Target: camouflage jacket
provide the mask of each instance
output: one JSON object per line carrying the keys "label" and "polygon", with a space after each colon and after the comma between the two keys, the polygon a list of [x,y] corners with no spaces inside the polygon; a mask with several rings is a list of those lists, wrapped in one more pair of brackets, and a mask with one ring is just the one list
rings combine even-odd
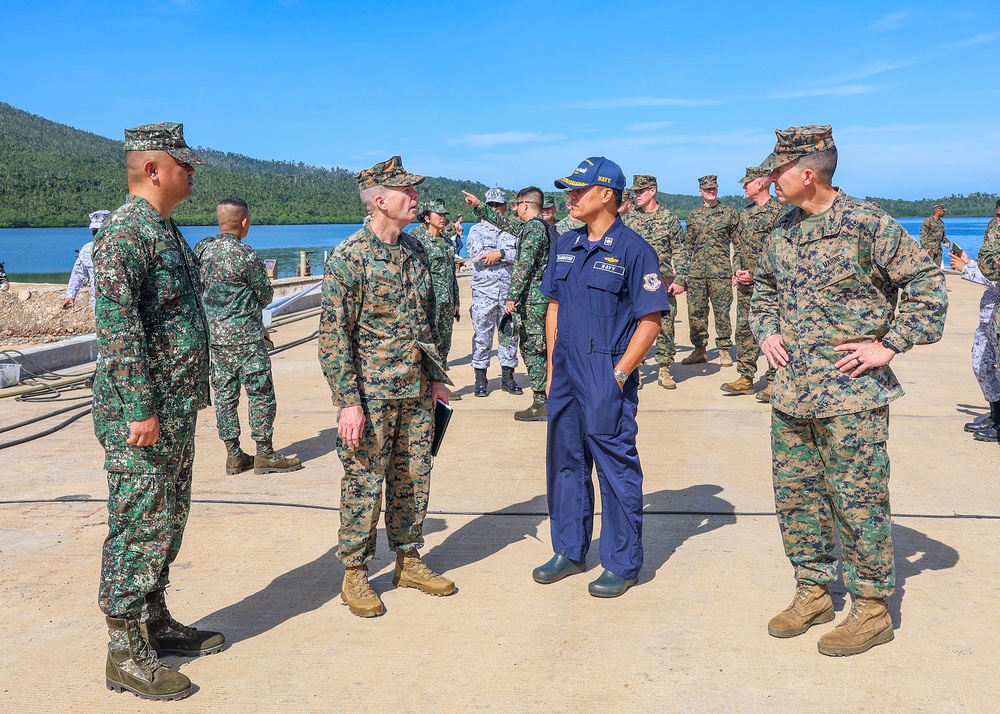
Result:
{"label": "camouflage jacket", "polygon": [[200,300],[201,288],[195,256],[172,220],[163,218],[144,198],[132,197],[111,215],[109,224],[96,236],[93,249],[97,293],[95,317],[98,347],[102,358],[95,382],[94,406],[112,420],[137,421],[156,415],[181,415],[203,408],[209,403],[209,366],[208,337]]}
{"label": "camouflage jacket", "polygon": [[437,239],[424,226],[419,226],[408,234],[420,241],[429,262],[437,306],[447,306],[452,310],[459,305],[459,293],[455,267],[455,255],[454,244],[443,235]]}
{"label": "camouflage jacket", "polygon": [[714,208],[701,205],[691,211],[686,220],[685,248],[687,252],[688,266],[687,276],[695,278],[731,278],[733,273],[730,246],[736,233],[739,217],[735,210],[719,202]]}
{"label": "camouflage jacket", "polygon": [[572,218],[569,214],[556,223],[555,227],[559,235],[575,229],[583,227],[586,224],[582,221]]}
{"label": "camouflage jacket", "polygon": [[[988,280],[1000,283],[1000,220],[993,218],[988,224],[982,245],[979,252],[977,261],[979,269]],[[1000,309],[996,313],[994,325],[995,330],[1000,336]]]}
{"label": "camouflage jacket", "polygon": [[484,202],[474,209],[476,216],[484,219],[501,229],[517,236],[516,255],[507,299],[514,302],[519,306],[531,304],[547,304],[549,299],[541,293],[540,285],[547,266],[550,252],[548,225],[539,217],[523,222],[517,219],[508,219]]}
{"label": "camouflage jacket", "polygon": [[674,213],[664,206],[658,206],[657,210],[647,213],[637,209],[628,213],[624,221],[627,226],[637,232],[653,247],[657,254],[662,278],[668,284],[674,280],[683,285],[687,270],[686,257],[684,247],[684,233],[680,222]]}
{"label": "camouflage jacket", "polygon": [[921,247],[925,250],[942,250],[942,243],[947,242],[945,226],[942,220],[931,216],[924,221],[921,228],[919,236],[919,240]]}
{"label": "camouflage jacket", "polygon": [[[827,417],[874,409],[904,394],[889,365],[869,370],[854,380],[833,366],[843,356],[833,348],[844,343],[883,340],[901,353],[918,344],[933,343],[942,337],[948,301],[942,272],[899,224],[881,210],[841,192],[813,231],[803,235],[800,209],[783,215],[766,241],[756,270],[749,322],[758,343],[778,332],[783,338],[790,362],[776,372],[771,399],[772,407],[798,417]],[[898,315],[894,316],[892,300],[899,289]]]}
{"label": "camouflage jacket", "polygon": [[438,346],[433,285],[427,260],[420,242],[404,233],[399,236],[400,262],[395,264],[389,248],[367,224],[336,247],[329,256],[324,270],[322,306],[319,333],[319,361],[332,393],[333,404],[342,407],[355,406],[372,399],[381,400],[419,397],[427,380],[452,384],[443,369]]}
{"label": "camouflage jacket", "polygon": [[195,246],[194,252],[201,262],[200,273],[203,289],[202,298],[212,345],[237,345],[254,343],[263,338],[262,311],[271,301],[274,292],[264,266],[254,249],[232,234],[226,233],[204,239]]}
{"label": "camouflage jacket", "polygon": [[752,202],[739,213],[739,222],[734,239],[734,271],[744,270],[754,273],[764,241],[771,232],[780,216],[784,213],[784,209],[778,201],[772,196],[763,204],[759,206]]}
{"label": "camouflage jacket", "polygon": [[[467,243],[468,256],[474,261],[474,270],[472,278],[472,293],[486,294],[490,298],[505,299],[508,293],[516,251],[516,238],[486,221],[480,221],[469,229]],[[482,262],[485,254],[498,249],[503,255],[501,260],[491,265],[487,265]]]}

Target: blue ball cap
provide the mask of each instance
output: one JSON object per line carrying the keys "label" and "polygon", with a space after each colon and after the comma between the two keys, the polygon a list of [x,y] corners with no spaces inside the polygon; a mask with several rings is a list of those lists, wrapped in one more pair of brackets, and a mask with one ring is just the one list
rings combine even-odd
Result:
{"label": "blue ball cap", "polygon": [[613,189],[624,190],[626,182],[625,177],[620,168],[616,163],[604,157],[590,157],[579,164],[570,176],[559,179],[554,182],[557,189],[573,189],[584,188],[596,185],[606,186]]}

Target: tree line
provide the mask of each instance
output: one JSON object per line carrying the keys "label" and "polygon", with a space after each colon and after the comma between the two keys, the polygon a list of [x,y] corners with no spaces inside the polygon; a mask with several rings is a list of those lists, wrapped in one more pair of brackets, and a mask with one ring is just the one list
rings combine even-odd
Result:
{"label": "tree line", "polygon": [[[123,143],[60,124],[0,102],[0,227],[66,227],[87,225],[87,213],[100,208],[112,209],[122,204],[127,194]],[[207,164],[198,168],[193,195],[174,210],[174,220],[183,225],[214,224],[216,201],[232,194],[243,198],[251,205],[253,220],[259,224],[359,223],[365,217],[351,170],[317,167],[298,162],[261,160],[198,146],[195,150]],[[974,192],[968,196],[955,195],[945,198],[910,201],[881,198],[882,208],[894,216],[929,216],[932,205],[944,203],[950,216],[992,216],[998,195]],[[462,213],[468,222],[473,222],[472,211],[463,203],[462,189],[483,197],[488,186],[479,182],[429,177],[420,189],[422,203],[435,199],[443,200],[452,218]],[[699,196],[659,193],[658,200],[683,218],[702,201]],[[566,214],[562,191],[546,191],[556,202],[558,218]],[[740,209],[746,204],[742,196],[722,196],[719,201]]]}

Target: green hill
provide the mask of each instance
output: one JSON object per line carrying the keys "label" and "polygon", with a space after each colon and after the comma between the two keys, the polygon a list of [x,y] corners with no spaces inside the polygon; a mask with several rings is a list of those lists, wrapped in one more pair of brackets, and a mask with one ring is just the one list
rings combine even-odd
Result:
{"label": "green hill", "polygon": [[[59,124],[0,102],[0,227],[57,227],[86,225],[86,214],[97,208],[115,208],[124,201],[126,190],[123,143]],[[193,196],[174,211],[174,219],[185,225],[214,224],[216,202],[229,195],[242,196],[252,207],[254,221],[259,224],[358,223],[364,216],[351,171],[340,168],[328,169],[294,162],[266,161],[197,146],[196,150],[207,163],[198,169]],[[880,198],[884,209],[896,216],[928,216],[933,205],[943,202],[951,216],[992,216],[998,195],[975,193],[965,196],[907,201]],[[421,200],[443,199],[453,217],[462,212],[471,223],[471,210],[462,202],[461,189],[483,196],[488,187],[480,182],[430,177],[420,188]],[[702,201],[699,196],[659,193],[658,200],[683,218]],[[722,196],[719,200],[738,209],[746,205],[742,196]],[[558,217],[566,215],[561,191],[546,191],[559,206]]]}

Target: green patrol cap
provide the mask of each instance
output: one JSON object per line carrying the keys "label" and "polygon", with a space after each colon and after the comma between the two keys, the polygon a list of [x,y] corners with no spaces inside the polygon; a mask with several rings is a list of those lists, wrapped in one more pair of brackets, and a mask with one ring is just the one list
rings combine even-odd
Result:
{"label": "green patrol cap", "polygon": [[809,154],[816,153],[834,148],[831,125],[806,125],[797,127],[790,127],[785,130],[775,130],[777,141],[773,152],[762,162],[761,167],[771,171]]}
{"label": "green patrol cap", "polygon": [[542,205],[542,209],[555,209],[555,203],[554,199],[550,196],[545,196]]}
{"label": "green patrol cap", "polygon": [[141,125],[125,130],[125,140],[124,147],[125,151],[164,151],[179,161],[194,165],[204,164],[203,160],[197,155],[193,151],[184,140],[182,123],[172,122],[160,122]]}
{"label": "green patrol cap", "polygon": [[418,185],[424,181],[425,177],[409,173],[403,168],[400,156],[394,156],[389,159],[375,164],[372,168],[363,170],[354,176],[360,190],[366,189],[379,185],[390,187],[402,187]]}
{"label": "green patrol cap", "polygon": [[705,189],[718,188],[718,184],[717,175],[706,175],[698,179],[699,188],[704,190]]}
{"label": "green patrol cap", "polygon": [[749,183],[751,181],[761,178],[766,178],[770,175],[770,170],[762,166],[756,166],[752,167],[747,167],[746,172],[744,177],[737,182],[743,184]]}
{"label": "green patrol cap", "polygon": [[657,180],[655,176],[649,175],[633,175],[633,185],[628,189],[631,191],[642,191],[648,188],[657,186]]}
{"label": "green patrol cap", "polygon": [[443,200],[439,199],[434,199],[427,204],[426,210],[439,214],[444,215],[448,215],[448,211],[445,207]]}

